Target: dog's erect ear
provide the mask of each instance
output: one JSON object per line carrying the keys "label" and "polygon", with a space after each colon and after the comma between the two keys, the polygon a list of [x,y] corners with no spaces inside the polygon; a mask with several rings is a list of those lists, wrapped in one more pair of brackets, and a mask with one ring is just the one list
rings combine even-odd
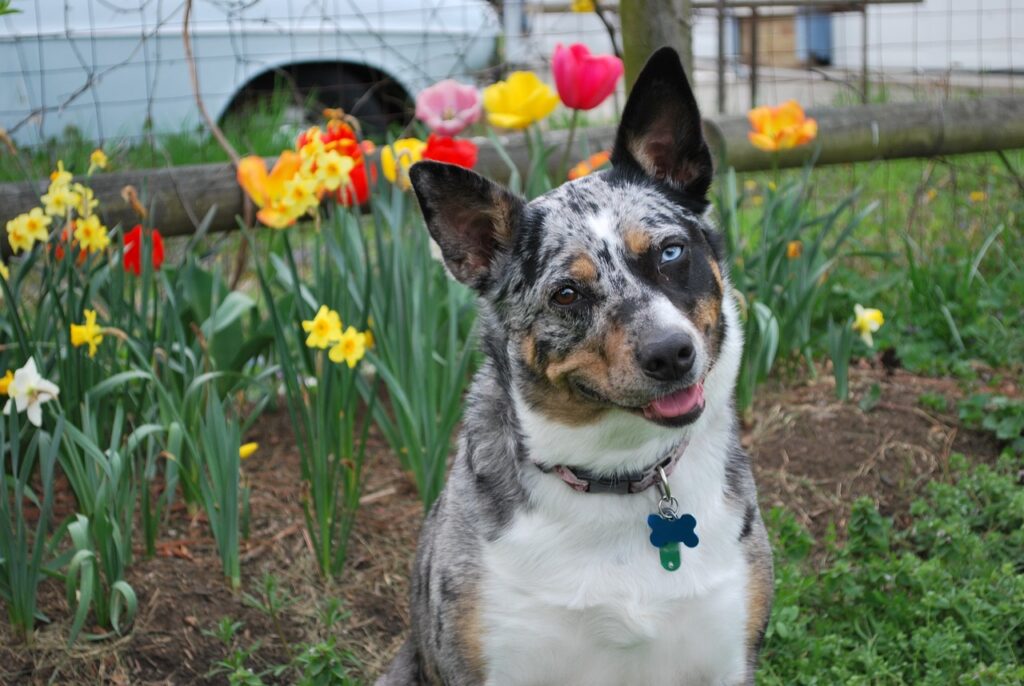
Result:
{"label": "dog's erect ear", "polygon": [[518,217],[524,205],[524,201],[498,185],[471,171],[455,165],[429,161],[415,163],[410,170],[410,178],[430,233],[440,247],[445,264],[456,279],[478,290],[486,289],[496,255],[511,250]]}
{"label": "dog's erect ear", "polygon": [[667,182],[691,195],[704,198],[709,188],[713,173],[712,159],[701,129],[701,118],[695,98],[676,51],[665,46],[653,54],[637,78],[626,104],[616,138],[612,159],[613,166],[636,165],[648,175]]}

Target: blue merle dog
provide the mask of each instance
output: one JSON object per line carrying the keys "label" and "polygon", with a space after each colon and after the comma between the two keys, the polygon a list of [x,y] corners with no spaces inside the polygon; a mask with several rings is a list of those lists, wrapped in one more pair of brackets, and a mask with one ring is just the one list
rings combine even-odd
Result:
{"label": "blue merle dog", "polygon": [[726,268],[722,238],[708,217],[712,162],[693,93],[675,51],[663,49],[651,56],[629,97],[615,143],[611,169],[567,183],[530,202],[468,170],[429,161],[412,166],[411,177],[425,220],[452,276],[478,292],[485,360],[469,391],[459,449],[446,486],[423,525],[413,574],[411,633],[378,685],[652,685],[751,684],[772,598],[772,558],[747,456],[740,446],[732,398],[742,349],[741,327]]}

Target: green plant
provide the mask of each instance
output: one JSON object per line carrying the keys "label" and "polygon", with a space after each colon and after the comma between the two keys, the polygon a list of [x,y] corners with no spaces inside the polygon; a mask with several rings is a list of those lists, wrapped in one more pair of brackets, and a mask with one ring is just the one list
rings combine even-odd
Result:
{"label": "green plant", "polygon": [[911,508],[912,525],[899,531],[868,500],[860,499],[852,506],[845,545],[827,539],[818,557],[811,559],[812,540],[789,513],[774,509],[767,519],[776,552],[776,596],[757,683],[772,684],[939,684],[960,683],[1017,684],[1024,676],[1018,657],[1024,636],[1019,610],[1024,600],[1024,571],[1018,565],[1024,545],[1024,496],[1016,482],[1020,459],[1004,455],[996,468],[969,465],[961,455],[950,459],[951,483],[934,482]]}
{"label": "green plant", "polygon": [[[44,558],[50,552],[46,534],[53,508],[53,476],[64,429],[63,419],[58,420],[52,435],[36,430],[28,441],[22,439],[19,413],[12,412],[9,417],[0,416],[0,541],[0,594],[6,606],[8,617],[18,634],[26,640],[30,639],[35,619],[46,619],[36,611],[37,590],[44,573],[60,565]],[[42,493],[36,493],[30,485],[31,475],[38,470]],[[37,518],[33,531],[27,514],[33,509],[37,511]]]}
{"label": "green plant", "polygon": [[[366,269],[357,277],[347,271],[346,251],[354,250],[365,256],[364,239],[356,216],[341,210],[330,217],[314,238],[310,254],[315,256],[313,286],[305,286],[289,233],[279,233],[279,248],[267,250],[268,263],[265,267],[254,237],[246,230],[247,238],[257,255],[256,268],[265,303],[270,313],[289,411],[299,446],[303,479],[308,487],[303,503],[307,528],[312,539],[319,568],[327,576],[340,574],[346,560],[348,539],[362,487],[362,469],[366,447],[366,439],[376,401],[375,382],[355,368],[330,359],[327,349],[308,348],[302,322],[312,322],[322,305],[338,316],[348,325],[359,321],[359,329],[365,329],[368,318],[368,295],[374,275]],[[269,274],[280,288],[275,292]]]}
{"label": "green plant", "polygon": [[208,517],[222,564],[224,575],[228,578],[233,589],[239,589],[241,577],[239,554],[239,544],[240,512],[247,507],[240,497],[245,493],[240,486],[240,461],[241,431],[237,421],[227,415],[220,400],[211,394],[208,399],[205,419],[200,430],[200,456],[202,463],[200,477],[200,489],[203,505]]}
{"label": "green plant", "polygon": [[[475,336],[471,333],[476,312],[471,291],[447,277],[441,264],[431,256],[430,237],[418,216],[410,222],[407,196],[395,192],[390,203],[375,204],[374,259],[361,270],[375,269],[377,277],[368,299],[375,324],[376,347],[374,361],[389,393],[390,404],[378,404],[374,417],[385,438],[413,476],[425,508],[430,506],[441,491],[451,447],[452,434],[461,416],[463,396],[472,372],[475,355]],[[350,259],[347,266],[356,275],[359,267]]]}
{"label": "green plant", "polygon": [[[856,208],[857,192],[848,195],[823,214],[812,214],[810,201],[812,168],[809,164],[800,176],[766,190],[759,213],[752,215],[743,207],[745,195],[739,190],[735,173],[731,169],[726,175],[718,199],[718,208],[732,263],[731,272],[736,288],[743,297],[745,350],[737,392],[737,403],[740,409],[750,406],[754,388],[769,374],[779,353],[791,358],[802,356],[810,363],[822,335],[822,326],[829,312],[829,276],[841,254],[840,250],[851,235],[875,209],[875,203]],[[834,335],[830,349],[840,352],[842,340]]]}
{"label": "green plant", "polygon": [[959,403],[959,418],[968,425],[984,429],[991,432],[1001,441],[1007,443],[1016,453],[1024,453],[1024,400],[1008,398],[1004,396],[984,393],[973,395]]}

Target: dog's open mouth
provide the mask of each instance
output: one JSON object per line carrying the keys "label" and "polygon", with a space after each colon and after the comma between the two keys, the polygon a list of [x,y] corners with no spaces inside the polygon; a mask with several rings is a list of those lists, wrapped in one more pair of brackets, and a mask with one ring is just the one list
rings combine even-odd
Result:
{"label": "dog's open mouth", "polygon": [[656,399],[643,408],[643,413],[646,418],[656,422],[674,425],[680,425],[688,423],[697,418],[704,408],[704,391],[702,381],[693,385],[670,394]]}

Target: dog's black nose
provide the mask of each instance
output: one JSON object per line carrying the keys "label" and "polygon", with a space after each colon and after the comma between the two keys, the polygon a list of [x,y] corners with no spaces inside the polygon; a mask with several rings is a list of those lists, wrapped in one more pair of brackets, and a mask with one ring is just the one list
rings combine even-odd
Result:
{"label": "dog's black nose", "polygon": [[644,344],[638,351],[638,359],[640,367],[647,376],[658,381],[673,381],[681,379],[692,369],[695,358],[695,348],[689,335],[681,332],[676,332]]}

